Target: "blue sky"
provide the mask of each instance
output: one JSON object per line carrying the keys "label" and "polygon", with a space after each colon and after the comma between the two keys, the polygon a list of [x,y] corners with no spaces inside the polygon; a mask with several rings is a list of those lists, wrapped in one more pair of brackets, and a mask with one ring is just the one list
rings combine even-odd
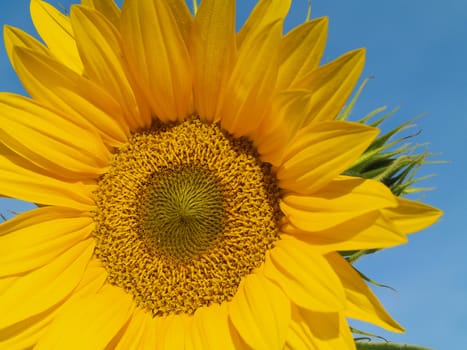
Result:
{"label": "blue sky", "polygon": [[[399,111],[386,128],[422,113],[428,114],[417,122],[421,134],[416,138],[419,143],[430,142],[430,151],[443,154],[435,158],[450,161],[446,164],[428,166],[421,172],[438,174],[422,184],[437,189],[423,194],[423,200],[444,210],[445,214],[439,223],[421,233],[411,236],[408,244],[364,258],[358,266],[361,270],[374,279],[397,289],[397,293],[379,287],[376,292],[395,318],[406,327],[407,332],[401,336],[358,324],[362,329],[374,332],[390,340],[427,346],[439,350],[458,349],[467,344],[467,257],[466,253],[467,237],[465,226],[467,211],[467,187],[465,183],[467,167],[467,68],[467,1],[461,0],[428,1],[424,0],[399,0],[385,1],[313,0],[312,17],[328,16],[330,20],[328,42],[323,62],[327,62],[349,50],[360,47],[367,47],[367,62],[363,77],[374,76],[359,100],[353,114],[357,118],[378,107],[386,105],[390,108],[401,106]],[[17,26],[29,32],[34,32],[28,14],[29,0],[0,0],[0,23]],[[0,91],[11,91],[23,93],[21,86],[10,66],[3,48],[0,52]],[[295,0],[286,24],[287,30],[305,20],[307,0]],[[9,200],[0,200],[0,212],[6,214],[8,209],[20,211],[28,206]],[[239,22],[245,18],[256,1],[242,0],[238,4]],[[67,0],[50,1],[67,8],[71,1]]]}

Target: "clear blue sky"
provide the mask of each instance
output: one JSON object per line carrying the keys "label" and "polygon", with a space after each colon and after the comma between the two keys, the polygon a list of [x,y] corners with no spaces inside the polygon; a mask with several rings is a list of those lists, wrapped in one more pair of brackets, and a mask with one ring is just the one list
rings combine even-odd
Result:
{"label": "clear blue sky", "polygon": [[[425,194],[423,200],[444,210],[446,215],[435,226],[411,237],[409,244],[379,253],[364,259],[358,267],[372,278],[396,288],[398,292],[377,288],[376,292],[390,311],[408,329],[404,335],[397,335],[359,324],[360,328],[374,332],[394,341],[416,344],[443,350],[467,348],[467,231],[465,227],[467,212],[467,188],[466,183],[467,155],[467,2],[463,0],[428,1],[424,0],[398,0],[386,1],[364,0],[313,0],[312,17],[328,16],[330,20],[328,43],[323,62],[329,61],[347,51],[359,47],[367,47],[367,63],[363,76],[374,76],[359,100],[353,115],[357,118],[378,107],[386,105],[390,108],[400,106],[400,110],[388,127],[424,112],[428,115],[417,122],[422,132],[418,137],[418,142],[430,142],[430,151],[443,153],[437,159],[449,160],[448,164],[427,166],[423,173],[437,173],[436,177],[426,180],[423,185],[438,188]],[[29,0],[0,0],[0,23],[18,26],[29,32],[34,32],[28,14]],[[2,50],[0,54],[0,90],[24,93]],[[295,0],[286,25],[287,30],[304,20],[307,8],[307,0]],[[256,1],[252,0],[239,0],[238,8],[240,24]],[[9,200],[1,200],[0,212],[7,213],[7,209],[24,210],[25,206]],[[68,8],[70,0],[49,0],[54,4]]]}

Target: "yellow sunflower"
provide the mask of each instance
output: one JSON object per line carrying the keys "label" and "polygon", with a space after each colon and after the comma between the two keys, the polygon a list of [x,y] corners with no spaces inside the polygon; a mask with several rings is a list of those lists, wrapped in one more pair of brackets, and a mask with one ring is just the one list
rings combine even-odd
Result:
{"label": "yellow sunflower", "polygon": [[0,195],[38,203],[38,207],[0,225],[0,345],[1,349],[284,349],[355,349],[346,318],[356,318],[396,331],[401,330],[339,251],[387,247],[406,242],[406,235],[432,224],[441,215],[437,209],[396,197],[380,182],[340,175],[356,161],[376,136],[379,130],[361,124],[334,121],[358,79],[364,64],[364,50],[352,51],[327,64],[319,66],[326,39],[327,19],[309,20],[283,36],[282,27],[291,0],[260,0],[239,33],[235,32],[235,0],[203,0],[194,17],[183,0],[125,0],[121,10],[112,0],[83,0],[81,5],[72,6],[68,17],[44,1],[31,0],[31,16],[44,44],[18,29],[5,27],[5,41],[10,60],[31,98],[5,93],[0,94]]}

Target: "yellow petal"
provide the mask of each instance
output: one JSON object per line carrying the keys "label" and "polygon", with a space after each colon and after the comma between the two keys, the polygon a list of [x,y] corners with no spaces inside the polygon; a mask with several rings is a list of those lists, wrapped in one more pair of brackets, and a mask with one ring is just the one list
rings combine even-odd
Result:
{"label": "yellow petal", "polygon": [[264,28],[255,35],[247,39],[239,50],[237,61],[230,77],[222,107],[219,113],[222,127],[237,137],[246,135],[257,128],[261,121],[271,102],[274,89],[275,80],[277,75],[277,60],[278,50],[280,46],[282,22],[276,22]]}
{"label": "yellow petal", "polygon": [[387,187],[378,181],[342,176],[340,176],[330,182],[325,186],[311,195],[306,196],[296,195],[285,195],[280,204],[281,210],[287,217],[291,224],[304,231],[319,231],[331,228],[356,217],[369,212],[384,208],[397,206],[397,202],[395,197]]}
{"label": "yellow petal", "polygon": [[72,28],[68,17],[64,15],[51,5],[41,0],[31,0],[30,6],[31,16],[37,31],[55,57],[68,67],[78,73],[82,72],[83,68],[75,42]]}
{"label": "yellow petal", "polygon": [[84,296],[95,294],[101,288],[107,278],[107,274],[105,270],[97,265],[95,259],[89,263],[79,284],[73,291],[71,296],[68,297],[64,302],[57,305],[40,314],[16,323],[6,328],[0,330],[0,347],[7,349],[28,349],[35,345],[40,337],[47,331],[49,325],[56,315],[63,307]]}
{"label": "yellow petal", "polygon": [[193,349],[197,349],[201,350],[206,349],[219,349],[234,350],[236,349],[229,329],[229,322],[227,308],[227,304],[223,303],[222,305],[212,304],[207,307],[197,309],[193,317],[191,337],[196,337],[199,341],[194,343]]}
{"label": "yellow petal", "polygon": [[231,0],[220,1],[214,0],[205,0],[201,4],[197,12],[193,26],[191,40],[190,50],[193,67],[193,83],[195,108],[197,112],[201,117],[211,121],[219,118],[218,111],[223,100],[225,87],[228,81],[235,62],[236,51],[235,38],[235,1]]}
{"label": "yellow petal", "polygon": [[[313,342],[313,338],[308,326],[303,322],[298,322],[294,320],[290,322],[286,343],[283,350],[320,350],[315,346]],[[292,317],[294,317],[294,313],[292,313]]]}
{"label": "yellow petal", "polygon": [[370,212],[345,222],[332,228],[320,231],[305,232],[289,224],[284,225],[280,230],[308,243],[322,251],[336,251],[385,248],[405,243],[407,242],[407,237],[396,229],[392,222],[386,219],[378,212]]}
{"label": "yellow petal", "polygon": [[56,172],[60,174],[69,174],[70,178],[76,177],[76,174],[82,174],[83,180],[87,177],[95,178],[104,172],[111,158],[111,154],[93,129],[85,129],[28,99],[18,95],[0,94],[0,123],[2,127],[0,134],[2,141],[6,146],[26,159],[50,172]]}
{"label": "yellow petal", "polygon": [[105,87],[106,91],[118,101],[122,107],[126,119],[132,130],[135,130],[150,126],[151,122],[151,117],[149,112],[144,105],[141,109],[128,78],[124,63],[122,60],[123,54],[121,51],[121,38],[117,31],[105,17],[98,12],[82,6],[72,6],[70,19],[75,33],[77,46],[83,63],[86,76],[100,85]]}
{"label": "yellow petal", "polygon": [[18,280],[21,276],[8,276],[0,278],[0,295]]}
{"label": "yellow petal", "polygon": [[74,299],[78,299],[92,295],[93,295],[103,287],[108,277],[108,274],[106,270],[103,266],[101,261],[99,260],[93,255],[79,284],[64,305],[68,303],[72,303]]}
{"label": "yellow petal", "polygon": [[82,77],[51,57],[23,48],[15,48],[13,58],[17,73],[26,89],[34,99],[60,114],[74,124],[80,125],[86,129],[95,129],[101,134],[104,141],[112,146],[120,146],[126,142],[129,131],[122,115],[121,107],[112,96],[107,93],[98,85]]}
{"label": "yellow petal", "polygon": [[358,272],[343,258],[337,253],[329,253],[326,257],[327,259],[338,275],[344,287],[347,300],[345,314],[348,317],[375,324],[393,332],[403,332],[404,329],[390,316],[375,296],[362,279]]}
{"label": "yellow petal", "polygon": [[5,349],[17,350],[28,349],[32,349],[40,337],[45,332],[53,317],[53,312],[47,314],[43,317],[32,317],[9,326],[0,330],[0,348]]}
{"label": "yellow petal", "polygon": [[353,164],[371,143],[376,136],[379,130],[362,124],[345,122],[324,122],[311,125],[306,134],[302,135],[289,145],[286,151],[283,163],[277,171],[277,176],[281,188],[300,194],[310,194],[322,187]]}
{"label": "yellow petal", "polygon": [[92,218],[83,215],[76,211],[64,208],[54,207],[42,207],[20,215],[0,225],[0,276],[22,273],[43,266],[67,250],[88,237],[94,227]]}
{"label": "yellow petal", "polygon": [[169,0],[168,4],[171,10],[173,16],[178,26],[180,32],[184,40],[188,47],[191,35],[191,31],[192,27],[193,19],[192,15],[188,7],[186,2],[183,0]]}
{"label": "yellow petal", "polygon": [[401,233],[408,234],[416,232],[426,228],[436,222],[441,216],[443,212],[438,209],[419,202],[397,197],[398,207],[384,209],[382,212],[385,217],[393,223],[393,224]]}
{"label": "yellow petal", "polygon": [[152,328],[152,338],[146,331],[148,327],[153,325],[151,313],[146,310],[136,308],[128,321],[128,325],[121,337],[115,337],[111,343],[106,348],[119,350],[136,349],[146,349],[155,348],[155,341],[152,347],[149,347],[150,339],[155,340],[155,330]]}
{"label": "yellow petal", "polygon": [[0,329],[37,314],[62,301],[78,284],[93,253],[94,245],[94,240],[89,239],[77,244],[48,264],[21,277],[4,292],[0,301],[0,308],[2,311],[2,316],[0,320]]}
{"label": "yellow petal", "polygon": [[327,37],[328,21],[327,16],[306,22],[295,28],[286,35],[283,40],[281,52],[279,60],[280,65],[276,87],[277,91],[279,91],[287,89],[296,82],[301,80],[305,76],[317,67],[323,54]]}
{"label": "yellow petal", "polygon": [[185,314],[174,314],[164,317],[158,317],[154,318],[154,327],[156,334],[157,343],[155,349],[159,350],[174,349],[185,349],[185,345],[189,336],[189,330],[191,327],[193,317]]}
{"label": "yellow petal", "polygon": [[328,312],[342,310],[344,306],[344,292],[338,278],[328,263],[318,250],[313,249],[305,243],[297,240],[291,240],[287,239],[278,241],[267,257],[264,266],[264,273],[266,277],[278,284],[291,300],[295,304],[311,310]]}
{"label": "yellow petal", "polygon": [[94,9],[102,13],[115,27],[115,28],[119,28],[120,20],[120,16],[121,12],[114,0],[83,0],[80,2],[84,5]]}
{"label": "yellow petal", "polygon": [[[156,349],[158,340],[156,336],[157,332],[156,332],[154,324],[154,320],[151,314],[146,311],[142,311],[147,315],[144,317],[144,321],[141,326],[142,330],[141,338],[140,336],[139,340],[139,344],[135,349]],[[143,312],[136,308],[135,313],[138,311],[139,313]],[[128,349],[129,348],[121,347],[122,350]]]}
{"label": "yellow petal", "polygon": [[288,345],[290,349],[295,349],[340,350],[355,350],[355,343],[349,328],[345,319],[340,313],[325,313],[315,312],[297,307],[292,309],[292,320],[289,333],[292,336],[288,340]]}
{"label": "yellow petal", "polygon": [[251,274],[246,276],[240,285],[235,296],[228,305],[229,309],[229,317],[232,323],[249,348],[258,349],[282,349],[285,341],[287,328],[290,318],[290,304],[283,292],[274,284],[266,278],[258,274]]}
{"label": "yellow petal", "polygon": [[181,120],[193,112],[192,101],[191,65],[188,50],[177,23],[166,1],[151,1],[129,0],[124,3],[122,12],[121,23],[122,38],[124,53],[136,80],[140,85],[155,115],[163,121]]}
{"label": "yellow petal", "polygon": [[249,37],[256,35],[257,32],[264,30],[264,28],[278,21],[283,21],[289,10],[291,4],[291,0],[260,0],[255,7],[241,29],[237,36],[237,43],[239,48]]}
{"label": "yellow petal", "polygon": [[345,54],[339,58],[311,72],[291,86],[295,88],[304,88],[313,91],[313,105],[309,114],[306,124],[312,121],[329,121],[334,119],[341,110],[354,88],[360,76],[364,66],[365,58],[365,49],[359,49]]}
{"label": "yellow petal", "polygon": [[42,54],[45,55],[49,55],[49,51],[36,39],[27,33],[15,27],[5,26],[4,29],[4,35],[5,47],[11,63],[16,71],[15,61],[14,63],[13,54],[14,48],[17,47],[27,48]]}
{"label": "yellow petal", "polygon": [[121,329],[130,317],[134,307],[134,303],[131,296],[125,293],[121,288],[106,284],[97,294],[77,300],[61,310],[35,348],[38,349],[103,349]]}
{"label": "yellow petal", "polygon": [[306,115],[304,108],[311,99],[311,95],[309,91],[303,90],[288,90],[274,96],[271,108],[265,114],[265,116],[258,127],[250,133],[250,135],[256,146],[262,160],[270,163],[276,166],[280,166],[286,149],[288,145],[294,138],[297,132],[301,128]]}
{"label": "yellow petal", "polygon": [[[97,186],[90,184],[85,184],[81,182],[75,182],[59,180],[40,173],[40,170],[32,168],[25,162],[21,162],[21,159],[9,159],[0,153],[0,195],[40,204],[61,206],[81,210],[92,210],[95,206],[92,195]],[[18,160],[21,163],[17,164]]]}

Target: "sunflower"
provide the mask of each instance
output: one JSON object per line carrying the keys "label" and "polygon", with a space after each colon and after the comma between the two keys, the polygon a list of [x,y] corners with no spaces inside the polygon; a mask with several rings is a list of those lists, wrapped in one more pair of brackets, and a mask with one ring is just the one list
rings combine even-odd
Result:
{"label": "sunflower", "polygon": [[84,0],[65,15],[44,1],[31,0],[31,16],[43,43],[16,28],[5,27],[6,51],[30,98],[8,93],[0,93],[0,195],[36,203],[38,207],[0,225],[0,347],[11,349],[107,349],[355,349],[347,318],[361,319],[394,331],[402,331],[339,251],[389,247],[406,242],[406,235],[434,223],[441,212],[426,205],[394,196],[387,187],[376,181],[340,175],[358,159],[378,133],[378,129],[360,124],[335,120],[358,79],[364,64],[364,49],[353,51],[319,67],[326,39],[327,18],[311,20],[282,35],[282,26],[291,2],[284,0],[260,0],[239,32],[235,31],[235,1],[204,0],[193,17],[183,0],[125,0],[121,10],[112,0]]}

